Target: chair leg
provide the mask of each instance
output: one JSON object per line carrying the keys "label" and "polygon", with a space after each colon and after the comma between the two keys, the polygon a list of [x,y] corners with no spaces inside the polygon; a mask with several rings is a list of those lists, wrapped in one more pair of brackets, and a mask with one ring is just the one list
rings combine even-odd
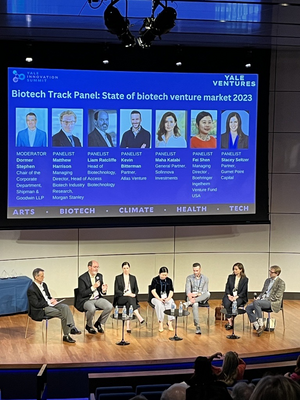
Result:
{"label": "chair leg", "polygon": [[283,330],[285,330],[285,321],[284,312],[283,308],[281,309],[282,313],[283,325]]}
{"label": "chair leg", "polygon": [[28,314],[27,319],[27,320],[25,332],[25,340],[27,337],[28,330],[29,324],[29,322],[30,318]]}

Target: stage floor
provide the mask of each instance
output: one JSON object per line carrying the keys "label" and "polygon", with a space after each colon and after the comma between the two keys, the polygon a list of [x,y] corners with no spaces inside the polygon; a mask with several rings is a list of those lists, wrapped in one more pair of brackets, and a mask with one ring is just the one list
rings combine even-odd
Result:
{"label": "stage floor", "polygon": [[[283,328],[282,312],[271,316],[276,318],[277,324],[274,332],[264,332],[261,337],[257,337],[248,321],[247,314],[244,318],[244,331],[243,327],[243,315],[237,316],[235,326],[235,333],[241,337],[237,340],[231,340],[226,337],[231,331],[225,331],[224,322],[215,321],[214,312],[215,307],[220,305],[220,300],[211,300],[210,307],[209,328],[207,322],[207,309],[199,309],[202,335],[196,335],[192,315],[188,317],[187,330],[184,323],[184,318],[178,318],[178,335],[184,339],[180,341],[170,341],[170,337],[174,336],[174,332],[167,331],[166,322],[164,333],[158,333],[158,324],[154,312],[154,323],[152,332],[152,309],[149,309],[149,323],[141,326],[133,321],[131,326],[132,334],[125,333],[125,339],[131,343],[127,346],[119,346],[115,344],[121,340],[122,332],[122,322],[109,319],[105,327],[105,333],[96,335],[84,334],[84,314],[75,310],[74,317],[77,328],[82,330],[82,334],[73,336],[76,340],[76,344],[66,344],[62,342],[62,336],[59,319],[53,319],[49,321],[47,344],[43,339],[42,323],[30,320],[27,339],[24,338],[27,319],[27,314],[7,316],[0,316],[0,368],[18,367],[25,368],[37,366],[47,363],[49,367],[76,367],[110,365],[125,365],[129,363],[137,363],[152,364],[156,362],[181,361],[193,361],[198,355],[209,355],[219,351],[223,353],[233,349],[242,357],[258,356],[289,353],[299,351],[299,336],[298,329],[300,306],[300,301],[292,300],[284,300],[285,330]],[[147,303],[141,301],[141,314],[146,318]]]}

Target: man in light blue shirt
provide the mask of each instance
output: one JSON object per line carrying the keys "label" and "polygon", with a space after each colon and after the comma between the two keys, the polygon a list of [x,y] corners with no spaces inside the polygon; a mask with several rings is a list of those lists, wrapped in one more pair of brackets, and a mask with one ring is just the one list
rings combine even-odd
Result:
{"label": "man in light blue shirt", "polygon": [[27,128],[19,132],[17,136],[17,147],[47,147],[47,137],[46,132],[41,130],[36,127],[37,123],[37,118],[35,113],[31,112],[26,115],[26,120]]}

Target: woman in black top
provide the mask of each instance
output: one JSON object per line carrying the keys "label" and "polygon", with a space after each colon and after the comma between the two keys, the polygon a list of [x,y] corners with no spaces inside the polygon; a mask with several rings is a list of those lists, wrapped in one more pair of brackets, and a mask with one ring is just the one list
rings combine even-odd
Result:
{"label": "woman in black top", "polygon": [[[151,288],[151,293],[153,297],[150,302],[155,306],[155,309],[159,324],[159,332],[163,332],[163,327],[164,311],[170,309],[172,304],[174,302],[173,298],[174,291],[173,284],[172,280],[168,276],[168,267],[161,267],[159,271],[159,275],[152,279]],[[172,321],[174,318],[174,316],[168,316],[168,326],[170,331],[173,331]]]}
{"label": "woman in black top", "polygon": [[232,313],[232,309],[231,311],[233,301],[236,300],[237,302],[237,308],[247,303],[248,299],[248,279],[245,274],[245,270],[242,263],[235,263],[232,268],[233,272],[230,276],[229,274],[227,281],[225,289],[225,294],[223,298],[223,304],[226,309],[227,313],[226,317],[228,320],[228,324],[225,325],[226,329],[228,330],[232,329],[232,317],[230,316]]}

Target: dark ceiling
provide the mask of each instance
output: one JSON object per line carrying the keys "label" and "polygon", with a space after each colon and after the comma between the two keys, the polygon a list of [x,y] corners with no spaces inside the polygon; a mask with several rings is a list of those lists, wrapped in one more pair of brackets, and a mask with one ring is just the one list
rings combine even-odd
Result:
{"label": "dark ceiling", "polygon": [[[300,46],[300,0],[294,0],[288,4],[273,0],[269,1],[208,1],[168,1],[168,6],[176,9],[177,13],[176,25],[170,33],[162,36],[162,40],[156,39],[153,45],[169,45],[178,44],[184,46],[243,46],[257,48],[273,48],[277,46]],[[110,0],[104,0],[90,3],[86,0],[1,0],[0,5],[0,40],[58,41],[119,43],[117,37],[108,32],[104,23],[103,14]],[[137,37],[145,17],[150,16],[152,0],[128,0],[128,16],[131,32]],[[126,0],[120,0],[116,5],[125,16]]]}

